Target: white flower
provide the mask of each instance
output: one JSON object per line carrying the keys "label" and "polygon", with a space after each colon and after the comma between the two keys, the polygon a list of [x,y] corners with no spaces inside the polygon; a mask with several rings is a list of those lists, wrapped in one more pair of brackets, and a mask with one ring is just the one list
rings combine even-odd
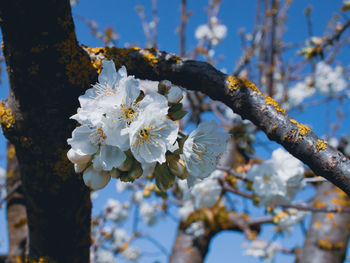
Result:
{"label": "white flower", "polygon": [[139,207],[139,211],[143,219],[147,225],[153,225],[156,223],[157,219],[157,215],[154,203],[152,207],[149,203],[145,202],[142,202]]}
{"label": "white flower", "polygon": [[211,35],[211,32],[208,25],[204,24],[199,26],[198,26],[195,32],[195,37],[199,40],[207,38]]}
{"label": "white flower", "polygon": [[260,199],[260,203],[267,205],[275,205],[288,203],[292,201],[297,193],[304,187],[303,177],[304,169],[301,162],[285,151],[280,148],[273,152],[271,159],[266,161],[259,165],[257,164],[253,165],[247,174],[249,180],[253,181],[253,191]]}
{"label": "white flower", "polygon": [[95,169],[109,171],[119,166],[125,161],[126,157],[124,153],[117,147],[106,145],[106,136],[104,128],[100,125],[96,126],[88,125],[83,125],[78,127],[72,132],[72,137],[66,141],[72,146],[73,151],[68,152],[68,158],[73,162],[79,164],[86,162],[90,157],[91,155],[95,154],[92,161]]}
{"label": "white flower", "polygon": [[219,177],[223,175],[221,171],[214,171],[211,175],[200,182],[195,184],[191,190],[191,195],[193,196],[194,200],[194,205],[195,209],[199,209],[202,207],[212,207],[217,201],[222,191],[222,188],[219,183],[218,180]]}
{"label": "white flower", "polygon": [[81,123],[83,123],[88,120],[94,124],[100,121],[103,115],[103,107],[98,103],[102,100],[116,93],[120,81],[127,78],[126,70],[124,66],[116,72],[115,66],[113,61],[103,61],[103,68],[101,72],[98,77],[99,83],[95,84],[92,88],[86,90],[85,94],[79,97],[79,101],[81,106],[78,110],[77,114],[73,115],[71,118],[76,120]]}
{"label": "white flower", "polygon": [[328,141],[327,143],[331,146],[335,148],[337,148],[339,144],[339,142],[337,138],[333,137],[331,137]]}
{"label": "white flower", "polygon": [[116,251],[117,250],[121,249],[124,245],[125,243],[129,241],[129,237],[125,230],[124,229],[116,228],[113,232],[112,236],[113,242],[113,247]]}
{"label": "white flower", "polygon": [[248,249],[244,251],[244,255],[248,255],[250,256],[264,258],[266,263],[267,262],[272,262],[276,252],[281,248],[279,244],[275,242],[271,242],[269,243],[264,240],[260,239],[259,239],[252,241],[249,245]]}
{"label": "white flower", "polygon": [[177,139],[178,127],[174,122],[169,119],[161,112],[155,109],[156,110],[145,111],[143,115],[135,122],[131,124],[129,133],[130,135],[131,150],[136,160],[142,163],[152,163],[156,162],[163,163],[165,162],[165,152],[170,149]]}
{"label": "white flower", "polygon": [[0,198],[2,199],[6,197],[7,196],[6,183],[6,173],[5,169],[4,169],[0,167]]}
{"label": "white flower", "polygon": [[110,251],[105,249],[99,248],[96,254],[97,261],[95,262],[98,263],[111,263],[115,262],[114,254]]}
{"label": "white flower", "polygon": [[116,182],[116,186],[117,192],[121,193],[122,192],[126,190],[127,188],[128,190],[128,187],[132,186],[132,183],[128,182],[123,182],[119,180]]}
{"label": "white flower", "polygon": [[90,193],[90,196],[91,200],[99,198],[98,197],[98,192],[94,191]]}
{"label": "white flower", "polygon": [[202,221],[196,221],[198,222],[193,222],[190,226],[186,228],[185,233],[189,235],[191,235],[195,237],[199,237],[199,236],[204,234],[205,232],[204,226]]}
{"label": "white flower", "polygon": [[297,209],[290,209],[286,212],[280,211],[277,212],[278,222],[277,226],[282,230],[288,231],[289,232],[291,231],[293,226],[300,223],[305,217],[308,213],[308,212],[296,210]]}
{"label": "white flower", "polygon": [[[205,178],[212,172],[215,170],[218,156],[223,153],[226,147],[226,141],[229,137],[229,135],[225,133],[218,132],[217,129],[218,127],[214,120],[209,123],[205,122],[201,123],[189,136],[185,142],[183,147],[183,151],[184,157],[189,175],[193,177]],[[190,180],[194,180],[191,177]]]}
{"label": "white flower", "polygon": [[287,94],[288,99],[287,106],[289,108],[300,105],[304,100],[304,99],[312,96],[315,94],[315,90],[314,88],[309,86],[307,82],[307,81],[303,82],[299,82],[293,87],[289,89],[288,90]]}
{"label": "white flower", "polygon": [[143,191],[135,191],[134,193],[133,191],[132,197],[132,201],[135,203],[141,203],[143,200]]}
{"label": "white flower", "polygon": [[198,40],[202,40],[206,39],[210,41],[211,45],[215,46],[221,42],[226,36],[227,32],[227,28],[225,25],[219,24],[218,23],[218,19],[215,17],[211,17],[210,22],[210,26],[205,24],[201,25],[197,28],[195,32],[195,36]]}
{"label": "white flower", "polygon": [[159,82],[157,81],[143,80],[139,80],[139,88],[146,94],[154,93],[158,92],[158,86]]}
{"label": "white flower", "polygon": [[183,204],[179,209],[178,211],[182,221],[185,221],[192,212],[194,212],[194,206],[192,200],[185,200]]}
{"label": "white flower", "polygon": [[130,247],[128,246],[122,253],[122,254],[124,257],[126,259],[130,261],[135,261],[139,259],[141,255],[141,254],[138,249],[134,247]]}
{"label": "white flower", "polygon": [[107,212],[106,219],[108,220],[112,220],[116,222],[120,222],[125,220],[128,217],[129,213],[129,206],[126,202],[126,204],[122,204],[117,200],[112,199],[108,199],[107,202],[105,209]]}
{"label": "white flower", "polygon": [[343,90],[347,87],[347,83],[343,77],[343,71],[342,67],[338,66],[333,70],[329,65],[322,61],[316,65],[315,84],[316,87],[321,93],[332,96],[332,95]]}

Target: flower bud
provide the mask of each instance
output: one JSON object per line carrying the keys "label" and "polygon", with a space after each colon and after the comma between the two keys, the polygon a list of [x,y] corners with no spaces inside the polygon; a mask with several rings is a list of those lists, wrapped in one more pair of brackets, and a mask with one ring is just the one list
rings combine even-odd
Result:
{"label": "flower bud", "polygon": [[126,159],[121,166],[118,167],[119,170],[123,172],[126,172],[131,170],[133,165],[134,159],[128,154],[126,154]]}
{"label": "flower bud", "polygon": [[171,86],[171,87],[167,95],[169,103],[178,103],[182,100],[183,96],[183,92],[182,89],[176,86]]}
{"label": "flower bud", "polygon": [[76,151],[71,148],[67,153],[67,157],[72,163],[79,164],[85,164],[89,162],[91,158],[91,155],[87,155],[83,154],[79,151]]}
{"label": "flower bud", "polygon": [[163,95],[167,95],[170,89],[172,84],[171,83],[171,82],[167,80],[163,80],[159,82],[158,87],[158,93],[162,94]]}
{"label": "flower bud", "polygon": [[157,164],[154,172],[156,184],[158,188],[162,191],[165,191],[170,188],[173,184],[175,180],[175,176],[171,173],[166,164],[167,163],[162,163],[164,164]]}
{"label": "flower bud", "polygon": [[189,176],[188,172],[186,168],[186,165],[184,161],[180,156],[181,155],[167,155],[166,161],[169,169],[172,174],[180,178],[181,179],[185,179]]}
{"label": "flower bud", "polygon": [[87,164],[88,163],[81,163],[83,164],[75,163],[74,164],[74,169],[76,173],[80,173],[81,172],[86,168]]}

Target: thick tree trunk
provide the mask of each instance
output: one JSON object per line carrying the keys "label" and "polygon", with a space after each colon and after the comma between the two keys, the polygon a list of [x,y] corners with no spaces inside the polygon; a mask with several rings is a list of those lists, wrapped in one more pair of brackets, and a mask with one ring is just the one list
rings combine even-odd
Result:
{"label": "thick tree trunk", "polygon": [[[311,221],[304,246],[297,254],[296,261],[298,263],[340,263],[344,261],[347,248],[350,231],[349,227],[350,221],[350,213],[313,213]],[[319,188],[314,202],[315,206],[329,206],[340,205],[344,207],[350,207],[350,200],[344,192],[325,181]]]}
{"label": "thick tree trunk", "polygon": [[13,263],[24,262],[24,260],[28,254],[28,231],[26,210],[25,201],[21,185],[19,168],[14,146],[8,143],[7,173],[7,189],[8,197],[6,201],[7,203],[7,221],[9,237],[9,242],[8,263]]}
{"label": "thick tree trunk", "polygon": [[208,251],[208,247],[212,236],[203,235],[196,239],[193,235],[186,234],[184,229],[182,229],[180,225],[172,252],[171,257],[170,255],[169,263],[202,263]]}
{"label": "thick tree trunk", "polygon": [[20,169],[23,190],[27,210],[29,233],[29,259],[39,259],[43,262],[89,262],[91,202],[89,196],[89,190],[84,184],[80,176],[76,175],[71,164],[67,159],[66,154],[68,148],[66,140],[70,137],[75,124],[69,118],[76,110],[78,106],[77,97],[96,80],[96,72],[91,65],[89,59],[77,43],[68,0],[40,0],[36,1],[16,0],[0,0],[0,21],[3,37],[4,51],[10,82],[10,95],[5,106],[3,103],[1,120],[5,135],[15,146]]}

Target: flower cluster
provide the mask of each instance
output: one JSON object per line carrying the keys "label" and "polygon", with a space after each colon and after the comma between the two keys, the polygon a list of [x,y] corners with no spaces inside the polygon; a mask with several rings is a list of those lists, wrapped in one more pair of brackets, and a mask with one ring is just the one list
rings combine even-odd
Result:
{"label": "flower cluster", "polygon": [[186,112],[182,110],[182,103],[183,93],[181,88],[173,85],[168,81],[163,81],[158,84],[158,89],[154,93],[150,88],[147,94],[143,92],[139,81],[132,76],[128,76],[124,66],[117,73],[113,61],[104,61],[102,71],[98,78],[98,82],[83,95],[79,97],[80,107],[77,112],[72,118],[81,124],[73,131],[72,136],[68,141],[71,147],[67,154],[70,161],[74,163],[75,172],[83,172],[84,183],[93,189],[101,189],[108,183],[111,177],[118,178],[123,181],[131,182],[143,174],[148,175],[153,173],[157,186],[162,190],[167,190],[173,183],[176,176],[183,179],[187,178],[206,177],[215,169],[217,156],[225,150],[225,143],[228,135],[217,131],[218,127],[215,122],[203,123],[188,136],[180,132],[176,121],[184,117]]}
{"label": "flower cluster", "polygon": [[247,249],[244,251],[244,255],[246,255],[264,259],[265,262],[272,262],[274,258],[276,252],[280,250],[281,248],[280,244],[275,242],[268,242],[264,240],[260,239],[256,239],[249,244]]}
{"label": "flower cluster", "polygon": [[219,199],[222,189],[221,185],[219,184],[218,179],[224,177],[223,172],[218,170],[215,170],[206,178],[202,180],[198,179],[195,182],[193,187],[189,188],[187,181],[178,181],[178,185],[182,192],[183,200],[183,205],[179,209],[179,214],[182,220],[186,220],[189,215],[196,210],[202,207],[213,207]]}
{"label": "flower cluster", "polygon": [[261,164],[254,164],[247,173],[248,179],[252,181],[253,192],[258,197],[261,204],[268,205],[275,205],[288,203],[293,200],[295,196],[304,186],[303,176],[304,170],[302,163],[287,152],[279,148],[272,153],[272,159],[265,161]]}
{"label": "flower cluster", "polygon": [[274,216],[274,223],[277,224],[277,230],[280,231],[285,231],[289,233],[291,232],[293,227],[298,224],[307,216],[308,212],[302,211],[295,209],[292,208],[286,211],[278,210],[276,212],[276,216]]}
{"label": "flower cluster", "polygon": [[210,22],[209,25],[205,24],[201,25],[196,29],[195,33],[195,37],[199,40],[208,40],[212,46],[216,46],[217,45],[226,37],[227,32],[227,28],[224,24],[219,24],[217,17],[214,16],[210,18]]}
{"label": "flower cluster", "polygon": [[332,96],[337,93],[347,88],[347,84],[343,76],[343,71],[344,71],[342,67],[338,66],[333,70],[331,66],[321,61],[316,65],[315,80],[315,86],[317,90],[326,95]]}

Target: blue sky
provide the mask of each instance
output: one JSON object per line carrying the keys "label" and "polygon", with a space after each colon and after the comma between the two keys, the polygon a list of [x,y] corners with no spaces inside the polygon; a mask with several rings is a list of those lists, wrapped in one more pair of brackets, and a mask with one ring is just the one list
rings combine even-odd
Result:
{"label": "blue sky", "polygon": [[[91,46],[100,46],[104,44],[89,34],[89,28],[81,21],[77,19],[78,15],[95,20],[101,29],[111,25],[119,35],[118,46],[123,47],[125,43],[132,43],[133,45],[144,46],[145,41],[140,20],[135,10],[135,6],[144,5],[149,20],[151,13],[151,0],[81,0],[73,9],[73,14],[75,19],[77,36],[80,43]],[[256,1],[250,0],[243,1],[233,0],[223,0],[218,18],[228,27],[228,36],[215,50],[217,55],[224,55],[226,59],[218,65],[219,69],[226,68],[230,73],[241,53],[238,30],[243,27],[248,31],[252,31]],[[303,13],[304,8],[309,5],[313,6],[312,17],[314,24],[314,35],[321,36],[329,20],[334,13],[339,11],[342,4],[342,0],[295,0],[288,14],[287,30],[285,34],[285,41],[296,42],[303,42],[307,36],[306,22]],[[180,18],[180,0],[158,0],[158,13],[160,20],[158,30],[158,37],[159,49],[170,52],[179,53],[179,39],[176,31]],[[232,261],[249,263],[260,262],[257,258],[243,257],[241,244],[245,240],[241,233],[222,232],[212,241],[206,263],[227,263]],[[196,44],[194,32],[198,25],[206,23],[207,17],[205,10],[207,0],[188,0],[188,8],[193,13],[189,20],[186,35],[187,42],[186,47],[188,51],[192,51]],[[323,118],[318,119],[314,116],[324,116],[325,106],[318,106],[301,113],[291,113],[295,118],[311,126],[318,136],[324,134],[326,125]],[[147,229],[170,250],[176,233],[176,225],[170,218],[165,218],[153,229]],[[123,200],[128,199],[127,195],[116,195],[115,186],[112,181],[108,187],[99,193],[99,197],[94,202],[93,212],[98,213],[107,198],[119,198]],[[0,237],[3,242],[0,248],[0,253],[6,253],[7,247],[6,225],[3,208],[0,212]],[[294,244],[301,244],[302,233],[297,226],[292,237],[282,242],[288,247]],[[6,74],[2,73],[3,83],[0,87],[0,96],[6,99],[8,91],[8,83]],[[275,262],[294,262],[294,257],[279,255]],[[341,134],[347,134],[349,120],[347,116],[340,130]],[[271,152],[261,147],[257,147],[258,155],[268,157]],[[0,153],[5,153],[5,140],[2,136],[0,140]],[[263,230],[263,236],[268,237],[272,235],[271,226]],[[148,250],[155,251],[154,247],[140,243],[142,251]],[[334,110],[337,104],[332,102],[329,106],[331,108],[330,119],[334,118]],[[340,59],[344,65],[348,65],[349,58],[345,55]],[[139,262],[153,262],[154,257],[143,259]],[[264,135],[259,135],[260,140],[267,140]],[[288,59],[292,59],[296,54],[290,53]],[[162,262],[166,262],[164,257],[157,257]],[[5,166],[4,160],[0,159],[0,165]],[[276,144],[271,143],[271,149],[276,148]]]}

